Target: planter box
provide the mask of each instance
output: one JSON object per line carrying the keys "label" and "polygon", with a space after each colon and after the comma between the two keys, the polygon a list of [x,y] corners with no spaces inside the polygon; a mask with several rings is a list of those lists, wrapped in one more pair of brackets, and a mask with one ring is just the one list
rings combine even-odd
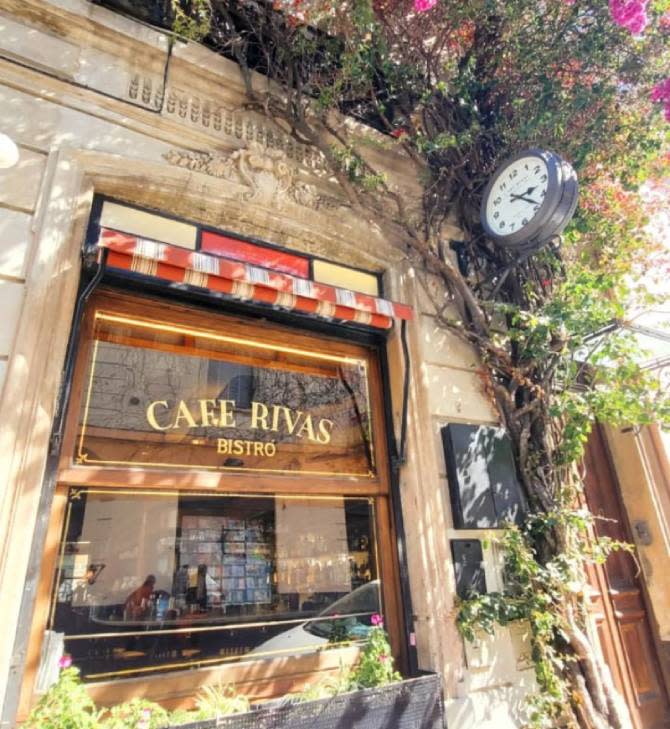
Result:
{"label": "planter box", "polygon": [[335,696],[331,698],[301,703],[287,703],[256,709],[247,713],[223,717],[218,719],[180,725],[179,729],[435,729],[445,729],[441,679],[437,673],[395,683],[381,688],[367,689]]}

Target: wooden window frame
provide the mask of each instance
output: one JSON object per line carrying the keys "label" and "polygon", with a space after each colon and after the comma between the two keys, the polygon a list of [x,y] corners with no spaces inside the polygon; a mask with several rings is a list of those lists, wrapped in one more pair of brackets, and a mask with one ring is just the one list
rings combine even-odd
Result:
{"label": "wooden window frame", "polygon": [[[246,318],[170,301],[157,296],[142,296],[105,288],[95,293],[88,304],[83,317],[67,418],[33,614],[19,716],[24,718],[37,697],[34,691],[44,633],[48,625],[57,563],[66,515],[69,490],[74,487],[134,488],[149,491],[163,489],[220,493],[291,494],[367,497],[373,499],[384,613],[394,655],[402,670],[407,667],[407,647],[404,640],[396,532],[390,500],[391,479],[384,407],[385,401],[379,354],[374,348],[348,342],[327,335],[318,335],[257,319]],[[96,309],[103,307],[128,316],[145,316],[148,305],[153,306],[150,319],[176,322],[205,331],[212,330],[216,323],[225,323],[227,332],[248,338],[250,325],[269,343],[285,344],[287,331],[291,332],[291,346],[315,348],[327,353],[367,359],[373,446],[376,454],[376,475],[371,478],[321,476],[252,474],[232,471],[215,472],[106,467],[102,468],[73,464],[73,455],[85,379],[91,352]],[[137,696],[159,701],[169,708],[191,705],[193,694],[200,686],[215,682],[233,683],[241,691],[257,698],[265,698],[300,689],[320,672],[338,672],[341,662],[352,664],[360,651],[356,646],[270,659],[243,660],[238,663],[142,677],[87,683],[88,692],[100,705],[111,705]]]}

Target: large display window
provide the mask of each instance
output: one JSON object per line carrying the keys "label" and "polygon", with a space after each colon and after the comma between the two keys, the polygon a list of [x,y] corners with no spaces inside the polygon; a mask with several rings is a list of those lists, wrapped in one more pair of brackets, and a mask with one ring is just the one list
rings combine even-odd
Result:
{"label": "large display window", "polygon": [[103,290],[92,297],[84,317],[58,476],[31,645],[35,671],[46,632],[61,641],[98,699],[106,702],[138,695],[163,700],[175,672],[182,693],[213,680],[262,686],[266,694],[280,693],[323,670],[339,670],[340,663],[355,660],[355,648],[365,640],[375,613],[383,614],[397,658],[402,655],[395,541],[388,500],[388,472],[380,371],[374,348],[254,320]]}
{"label": "large display window", "polygon": [[375,544],[373,505],[367,498],[217,495],[182,492],[154,494],[120,490],[72,489],[69,495],[67,526],[57,567],[51,629],[63,634],[66,648],[86,680],[143,675],[170,669],[196,667],[248,657],[286,655],[365,640],[373,614],[382,612]]}

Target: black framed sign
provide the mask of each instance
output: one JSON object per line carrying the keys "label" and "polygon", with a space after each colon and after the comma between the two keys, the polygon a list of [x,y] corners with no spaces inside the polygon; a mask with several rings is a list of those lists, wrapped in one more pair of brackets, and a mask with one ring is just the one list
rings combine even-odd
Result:
{"label": "black framed sign", "polygon": [[462,599],[467,599],[474,594],[487,594],[485,571],[483,564],[483,554],[482,545],[479,540],[467,539],[450,540],[455,573],[457,595]]}
{"label": "black framed sign", "polygon": [[466,529],[499,528],[510,522],[518,524],[522,523],[526,510],[525,502],[517,475],[509,437],[503,428],[491,426],[452,423],[443,427],[441,431],[449,482],[450,495],[455,528]]}

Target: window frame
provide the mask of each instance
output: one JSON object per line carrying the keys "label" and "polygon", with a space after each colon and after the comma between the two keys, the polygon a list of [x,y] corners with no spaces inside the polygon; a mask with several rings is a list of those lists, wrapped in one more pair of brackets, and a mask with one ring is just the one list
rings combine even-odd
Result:
{"label": "window frame", "polygon": [[[34,688],[43,637],[48,624],[61,541],[65,526],[69,490],[74,487],[127,488],[129,484],[144,490],[159,490],[169,484],[170,490],[227,493],[242,492],[280,496],[284,494],[348,496],[373,498],[383,606],[392,649],[401,669],[406,669],[406,647],[403,637],[403,622],[396,534],[390,497],[391,478],[385,395],[379,347],[353,343],[328,334],[323,335],[253,317],[246,317],[170,300],[158,295],[140,295],[102,286],[89,300],[81,322],[78,348],[57,471],[56,484],[43,556],[30,638],[24,689],[35,699]],[[91,354],[96,309],[104,308],[135,317],[145,315],[150,305],[152,320],[178,321],[203,330],[212,329],[216,323],[225,323],[227,330],[248,338],[250,325],[269,342],[285,343],[287,331],[294,345],[367,360],[373,447],[376,454],[376,475],[371,478],[277,474],[270,475],[232,471],[162,470],[134,467],[94,467],[74,464],[73,456],[86,374]],[[349,664],[355,661],[360,647],[345,647],[288,657],[243,660],[237,663],[121,680],[117,679],[86,684],[95,700],[106,706],[138,695],[160,701],[167,706],[183,705],[200,686],[219,681],[235,683],[240,690],[256,697],[270,697],[296,689],[315,678],[316,673],[338,671],[342,662]]]}

